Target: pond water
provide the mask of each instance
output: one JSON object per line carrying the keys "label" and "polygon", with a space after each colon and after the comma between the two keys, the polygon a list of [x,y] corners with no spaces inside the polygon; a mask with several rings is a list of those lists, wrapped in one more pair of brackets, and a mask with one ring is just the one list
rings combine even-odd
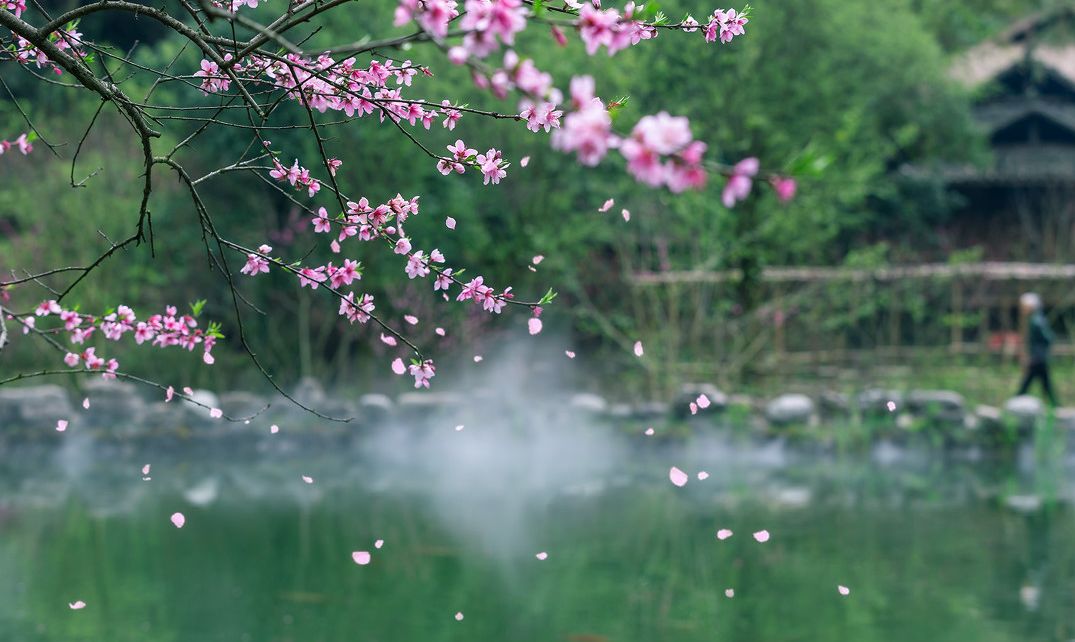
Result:
{"label": "pond water", "polygon": [[[1031,451],[1008,459],[970,458],[888,447],[857,454],[808,454],[782,445],[708,437],[675,444],[575,427],[514,428],[469,426],[431,431],[385,430],[368,437],[318,444],[286,432],[260,437],[246,449],[210,444],[105,443],[70,433],[58,444],[9,446],[0,472],[0,639],[18,641],[523,641],[626,642],[742,640],[983,641],[1075,639],[1075,521],[1070,507],[1072,471],[1064,450]],[[667,478],[672,464],[691,474],[689,484],[677,489]],[[361,567],[352,560],[353,551],[369,551],[373,561]],[[187,523],[178,530],[168,517],[183,512]],[[770,540],[759,544],[750,533],[768,530]],[[714,534],[723,527],[735,534],[722,542]]]}

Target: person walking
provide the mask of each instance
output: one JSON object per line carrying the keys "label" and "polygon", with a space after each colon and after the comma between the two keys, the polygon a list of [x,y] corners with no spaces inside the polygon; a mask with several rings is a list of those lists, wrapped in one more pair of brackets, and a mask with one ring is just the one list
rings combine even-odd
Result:
{"label": "person walking", "polygon": [[1050,349],[1054,336],[1043,312],[1042,300],[1036,293],[1025,293],[1020,298],[1020,306],[1022,313],[1028,317],[1026,370],[1018,394],[1022,395],[1026,394],[1033,380],[1040,378],[1043,390],[1050,404],[1056,407],[1057,401],[1050,381],[1048,360]]}

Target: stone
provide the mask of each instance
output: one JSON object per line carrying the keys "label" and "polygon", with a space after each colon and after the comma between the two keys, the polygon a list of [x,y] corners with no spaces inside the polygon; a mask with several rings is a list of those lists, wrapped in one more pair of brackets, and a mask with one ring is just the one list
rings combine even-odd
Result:
{"label": "stone", "polygon": [[573,410],[591,414],[602,414],[608,411],[608,403],[604,398],[598,395],[590,393],[577,393],[570,398],[568,406]]}
{"label": "stone", "polygon": [[292,397],[297,401],[303,405],[312,408],[316,408],[326,401],[327,396],[323,387],[317,380],[311,377],[302,377],[292,393]]}
{"label": "stone", "polygon": [[819,397],[819,408],[822,415],[826,417],[845,417],[850,414],[851,408],[851,402],[847,394],[834,391],[823,391]]}
{"label": "stone", "polygon": [[1022,433],[1033,430],[1045,413],[1044,403],[1038,398],[1027,395],[1021,395],[1009,399],[1004,406],[1004,416],[1010,422]]}
{"label": "stone", "polygon": [[906,398],[906,406],[909,411],[917,416],[927,418],[937,422],[953,425],[964,425],[965,409],[963,397],[957,393],[945,390],[916,390],[909,393]]}
{"label": "stone", "polygon": [[784,425],[802,423],[809,423],[813,418],[815,411],[815,404],[811,398],[802,394],[784,394],[773,399],[767,404],[765,414],[769,422],[776,425]]}
{"label": "stone", "polygon": [[[728,396],[714,385],[707,383],[687,383],[681,387],[672,408],[675,417],[681,419],[692,417],[717,414],[725,410],[728,404]],[[697,412],[694,416],[690,411],[690,403],[696,403],[700,395],[705,395],[710,402],[707,408],[697,408]]]}
{"label": "stone", "polygon": [[54,427],[58,419],[72,419],[73,409],[65,389],[53,383],[33,386],[19,387],[0,387],[0,426],[20,428],[43,428]]}
{"label": "stone", "polygon": [[203,407],[190,402],[185,399],[174,398],[170,403],[178,403],[183,407],[185,424],[192,427],[197,426],[207,426],[223,421],[223,418],[212,418],[209,411],[213,408],[220,408],[220,401],[217,395],[211,391],[196,389],[189,395],[190,399],[205,406]]}
{"label": "stone", "polygon": [[1037,495],[1010,495],[1004,499],[1004,505],[1012,511],[1023,514],[1029,514],[1037,512],[1042,508],[1043,502],[1041,497]]}
{"label": "stone", "polygon": [[388,422],[395,412],[395,404],[391,398],[385,395],[371,393],[361,395],[358,400],[358,412],[364,424],[374,426],[379,426]]}
{"label": "stone", "polygon": [[[877,416],[890,414],[903,408],[904,396],[902,392],[892,390],[870,389],[861,392],[857,399],[857,406],[860,413],[869,416]],[[890,407],[890,402],[895,405]]]}
{"label": "stone", "polygon": [[249,417],[263,411],[267,405],[267,401],[263,398],[259,396],[248,392],[240,391],[223,392],[219,397],[219,408],[227,415],[238,419]]}
{"label": "stone", "polygon": [[456,410],[462,406],[463,398],[455,393],[437,392],[425,392],[412,392],[401,394],[396,400],[399,418],[405,422],[413,424],[425,423],[432,417],[445,414],[446,412]]}

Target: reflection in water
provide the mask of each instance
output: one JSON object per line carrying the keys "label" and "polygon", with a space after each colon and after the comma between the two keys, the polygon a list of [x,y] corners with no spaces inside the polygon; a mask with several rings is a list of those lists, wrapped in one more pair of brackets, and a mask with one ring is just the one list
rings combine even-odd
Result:
{"label": "reflection in water", "polygon": [[[1075,636],[1075,527],[1070,514],[1070,462],[1052,446],[1006,461],[960,459],[888,446],[860,455],[803,454],[780,444],[710,437],[672,446],[655,438],[623,436],[546,411],[517,425],[465,416],[420,430],[397,426],[319,445],[308,437],[264,434],[242,452],[192,441],[188,447],[99,443],[72,434],[59,450],[26,445],[6,454],[0,480],[0,635],[3,640],[296,640],[639,641],[676,640],[1068,640]],[[672,464],[692,475],[685,488],[674,488],[666,478]],[[355,565],[353,551],[370,551],[370,565]],[[180,531],[168,519],[177,510],[188,518]],[[766,529],[773,537],[763,545],[749,533]],[[141,467],[152,463],[152,481],[142,481]],[[723,542],[714,535],[723,527],[736,534]],[[88,605],[77,612],[67,606],[78,599]]]}

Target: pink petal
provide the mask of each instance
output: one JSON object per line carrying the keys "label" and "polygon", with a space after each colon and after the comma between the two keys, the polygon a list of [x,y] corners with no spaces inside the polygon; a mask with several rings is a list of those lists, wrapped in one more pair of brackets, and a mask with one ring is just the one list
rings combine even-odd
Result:
{"label": "pink petal", "polygon": [[280,428],[276,425],[274,424],[270,426],[270,434],[274,434],[278,433],[279,429]]}
{"label": "pink petal", "polygon": [[353,562],[359,565],[366,565],[370,563],[371,559],[371,554],[367,551],[353,551],[352,556]]}
{"label": "pink petal", "polygon": [[850,589],[847,587],[842,585],[838,585],[838,591],[840,595],[846,596],[850,594]]}
{"label": "pink petal", "polygon": [[612,207],[614,203],[614,199],[608,198],[598,210],[600,212],[606,212]]}
{"label": "pink petal", "polygon": [[65,431],[68,425],[68,421],[63,419],[57,420],[56,430],[60,432]]}
{"label": "pink petal", "polygon": [[398,344],[395,337],[381,333],[380,336],[380,340],[387,345],[394,347]]}
{"label": "pink petal", "polygon": [[711,403],[707,396],[704,393],[698,396],[696,401],[698,408],[703,409],[708,408]]}
{"label": "pink petal", "polygon": [[701,471],[697,473],[697,478],[699,481],[703,481],[707,479],[708,479],[709,475],[707,471]]}
{"label": "pink petal", "polygon": [[182,389],[185,394],[189,396],[193,395],[193,390],[191,387],[187,386]]}
{"label": "pink petal", "polygon": [[733,598],[735,594],[734,589],[729,588],[724,591],[725,596],[728,598]]}
{"label": "pink petal", "polygon": [[185,523],[185,517],[181,512],[176,512],[171,516],[170,520],[176,528],[182,528]]}
{"label": "pink petal", "polygon": [[753,533],[753,536],[756,541],[760,543],[764,543],[768,541],[770,537],[770,533],[766,530],[763,530]]}
{"label": "pink petal", "polygon": [[573,359],[575,358],[576,354],[575,352],[569,350],[565,350],[565,354],[568,358]]}
{"label": "pink petal", "polygon": [[461,612],[457,612],[454,616],[455,620],[460,621],[464,620],[464,614]]}
{"label": "pink petal", "polygon": [[476,363],[480,363],[483,359],[484,358],[480,355],[475,355],[472,360]]}
{"label": "pink petal", "polygon": [[435,329],[435,333],[440,336],[443,337],[446,335],[445,331],[442,327],[438,327]]}
{"label": "pink petal", "polygon": [[379,539],[375,541],[374,545],[375,549],[380,549],[382,548],[384,544],[384,540],[383,539]]}
{"label": "pink petal", "polygon": [[151,465],[150,464],[146,464],[142,467],[141,471],[143,475],[148,475],[150,471],[151,467]]}
{"label": "pink petal", "polygon": [[633,351],[636,357],[642,357],[644,353],[643,346],[641,341],[636,341],[633,347]]}
{"label": "pink petal", "polygon": [[419,321],[418,318],[412,315],[405,315],[404,320],[408,323],[412,325],[416,325]]}
{"label": "pink petal", "polygon": [[456,220],[451,217],[447,217],[445,222],[446,228],[453,230],[456,228]]}
{"label": "pink petal", "polygon": [[525,156],[520,159],[519,163],[520,167],[524,168],[528,166],[530,160],[530,156]]}
{"label": "pink petal", "polygon": [[689,402],[689,407],[691,415],[696,415],[698,411],[698,407],[696,403],[694,402]]}
{"label": "pink petal", "polygon": [[304,475],[300,478],[307,484],[311,484],[314,482],[313,478],[309,476]]}
{"label": "pink petal", "polygon": [[166,389],[165,398],[165,402],[170,402],[174,395],[174,389],[171,385]]}
{"label": "pink petal", "polygon": [[538,318],[530,318],[528,321],[528,329],[530,335],[535,335],[541,332],[542,328],[542,321]]}
{"label": "pink petal", "polygon": [[455,431],[461,431],[464,429],[464,425],[459,425],[455,426]]}
{"label": "pink petal", "polygon": [[215,360],[211,353],[206,350],[203,354],[203,361],[208,365],[214,364]]}
{"label": "pink petal", "polygon": [[532,259],[532,261],[533,265],[537,265],[541,263],[544,259],[545,257],[542,255],[535,255]]}
{"label": "pink petal", "polygon": [[219,418],[222,417],[222,410],[218,408],[211,408],[209,413],[211,417],[215,418]]}
{"label": "pink petal", "polygon": [[535,556],[537,559],[542,561],[546,560],[548,556],[547,552],[542,551],[542,552],[537,553]]}
{"label": "pink petal", "polygon": [[621,213],[625,221],[630,221],[630,214],[629,210],[625,209],[623,209]]}
{"label": "pink petal", "polygon": [[83,403],[82,401],[82,406],[85,410],[90,408],[90,401],[87,396],[87,398],[84,398]]}
{"label": "pink petal", "polygon": [[396,358],[391,364],[392,371],[398,375],[402,375],[405,373],[406,369],[403,362],[401,358]]}
{"label": "pink petal", "polygon": [[86,603],[81,600],[69,603],[69,608],[73,610],[78,610],[82,609],[86,607]]}
{"label": "pink petal", "polygon": [[889,412],[893,412],[896,410],[896,406],[895,402],[891,401],[888,401],[886,405],[887,408]]}
{"label": "pink petal", "polygon": [[722,541],[728,539],[733,535],[733,531],[725,528],[719,529],[716,535],[717,539]]}
{"label": "pink petal", "polygon": [[674,485],[678,487],[684,486],[687,482],[689,478],[685,472],[674,466],[670,468],[669,474],[669,478]]}
{"label": "pink petal", "polygon": [[651,426],[644,431],[645,436],[650,436],[654,435],[655,431]]}

